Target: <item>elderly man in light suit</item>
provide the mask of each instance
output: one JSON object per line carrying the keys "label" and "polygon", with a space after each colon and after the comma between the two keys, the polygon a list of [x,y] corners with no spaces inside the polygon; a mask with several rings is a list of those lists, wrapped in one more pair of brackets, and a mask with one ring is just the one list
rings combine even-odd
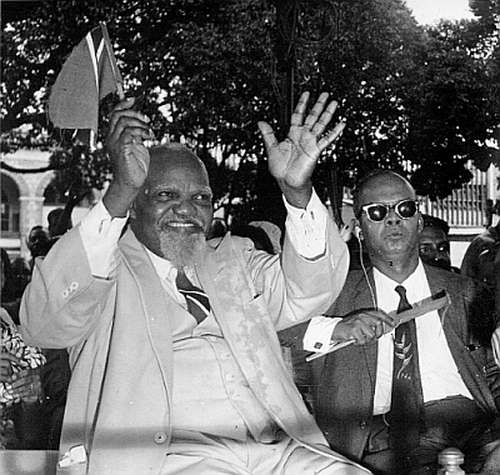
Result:
{"label": "elderly man in light suit", "polygon": [[[30,285],[24,297],[21,312],[27,341],[47,347],[69,348],[72,372],[62,438],[60,472],[78,467],[90,474],[304,474],[359,474],[368,472],[329,449],[318,427],[306,409],[283,363],[276,331],[326,310],[341,290],[349,264],[346,248],[334,224],[312,188],[311,177],[320,153],[341,134],[343,123],[324,135],[337,103],[326,104],[328,95],[323,93],[304,121],[308,93],[303,94],[294,113],[288,138],[279,144],[269,124],[259,123],[268,154],[269,169],[280,185],[288,211],[287,236],[281,257],[257,251],[249,240],[230,236],[207,242],[205,236],[212,219],[212,195],[204,165],[190,150],[178,144],[147,149],[142,142],[150,137],[149,119],[131,108],[133,100],[121,102],[112,115],[107,143],[114,165],[114,178],[104,197],[79,226],[62,237],[43,262],[38,262]],[[124,227],[129,214],[130,227]]]}

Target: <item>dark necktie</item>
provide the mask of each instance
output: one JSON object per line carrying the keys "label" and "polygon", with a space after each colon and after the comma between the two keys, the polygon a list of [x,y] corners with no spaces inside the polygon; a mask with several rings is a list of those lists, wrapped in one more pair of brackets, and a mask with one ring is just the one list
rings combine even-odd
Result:
{"label": "dark necktie", "polygon": [[[390,439],[397,458],[401,461],[408,452],[418,444],[423,405],[423,400],[418,360],[416,328],[415,321],[411,320],[395,328],[394,347],[394,354],[392,398],[390,417]],[[395,289],[400,297],[397,313],[412,308],[406,297],[406,289],[398,284]]]}
{"label": "dark necktie", "polygon": [[183,270],[179,269],[177,274],[176,283],[178,290],[185,298],[188,310],[196,320],[199,325],[210,313],[210,305],[208,297],[202,289],[193,285],[191,281],[187,277]]}

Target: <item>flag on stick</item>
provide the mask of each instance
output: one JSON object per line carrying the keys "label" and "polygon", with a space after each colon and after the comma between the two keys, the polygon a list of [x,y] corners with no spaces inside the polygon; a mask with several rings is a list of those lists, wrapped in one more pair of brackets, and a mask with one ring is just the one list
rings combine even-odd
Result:
{"label": "flag on stick", "polygon": [[48,105],[48,116],[56,128],[73,130],[73,136],[94,149],[98,126],[99,102],[110,93],[116,92],[120,99],[124,98],[121,75],[118,70],[105,23],[101,22],[99,27],[93,28],[74,49],[64,64],[51,90]]}

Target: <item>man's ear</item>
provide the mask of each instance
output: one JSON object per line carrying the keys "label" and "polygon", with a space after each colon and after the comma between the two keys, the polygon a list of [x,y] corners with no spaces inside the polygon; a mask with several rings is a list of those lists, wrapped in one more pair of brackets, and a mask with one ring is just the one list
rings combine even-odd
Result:
{"label": "man's ear", "polygon": [[422,232],[424,228],[424,223],[423,218],[421,214],[419,214],[418,221],[418,232]]}

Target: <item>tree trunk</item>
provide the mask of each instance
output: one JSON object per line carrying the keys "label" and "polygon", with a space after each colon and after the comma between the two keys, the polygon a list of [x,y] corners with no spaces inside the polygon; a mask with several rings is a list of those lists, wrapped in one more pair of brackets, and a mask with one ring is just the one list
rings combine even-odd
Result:
{"label": "tree trunk", "polygon": [[[299,0],[272,0],[276,10],[276,17],[274,43],[275,69],[275,76],[272,81],[279,110],[279,118],[277,134],[278,141],[284,139],[289,128],[294,100],[294,78],[296,65],[295,40],[297,29],[298,10]],[[258,164],[257,173],[258,179],[257,194],[257,218],[272,221],[283,229],[286,213],[281,198],[281,192],[276,182],[270,175],[267,168],[267,164],[262,158]]]}

